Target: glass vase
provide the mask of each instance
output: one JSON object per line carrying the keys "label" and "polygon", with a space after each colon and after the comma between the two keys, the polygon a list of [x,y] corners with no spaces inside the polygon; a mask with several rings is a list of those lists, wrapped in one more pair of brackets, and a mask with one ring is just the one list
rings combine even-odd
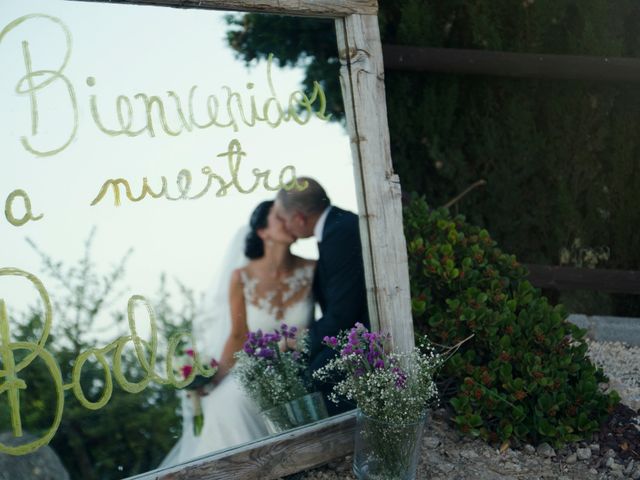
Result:
{"label": "glass vase", "polygon": [[353,471],[356,477],[361,480],[412,480],[416,478],[416,470],[418,462],[422,435],[427,416],[426,413],[418,420],[414,422],[404,423],[381,421],[368,417],[358,410],[357,415]]}
{"label": "glass vase", "polygon": [[318,392],[314,392],[293,400],[287,403],[286,407],[289,412],[290,417],[294,419],[295,426],[300,426],[315,422],[328,417],[327,409],[322,394]]}
{"label": "glass vase", "polygon": [[285,404],[282,404],[260,412],[266,425],[267,429],[270,434],[275,434],[294,428],[295,424],[294,419],[291,418]]}
{"label": "glass vase", "polygon": [[270,433],[279,433],[287,430],[314,422],[328,417],[327,409],[322,396],[319,392],[313,392],[283,404],[262,412],[263,417]]}

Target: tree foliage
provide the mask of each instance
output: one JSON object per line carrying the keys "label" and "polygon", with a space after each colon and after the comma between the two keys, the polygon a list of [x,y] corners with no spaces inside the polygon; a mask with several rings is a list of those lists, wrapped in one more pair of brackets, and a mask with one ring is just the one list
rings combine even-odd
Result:
{"label": "tree foliage", "polygon": [[304,66],[306,74],[302,84],[307,92],[313,91],[313,82],[318,81],[326,92],[331,92],[327,99],[327,110],[333,114],[333,119],[343,118],[344,112],[340,94],[338,50],[335,41],[326,41],[327,32],[332,32],[333,20],[323,19],[297,18],[258,14],[247,14],[237,16],[231,15],[227,16],[227,23],[232,27],[227,33],[228,42],[242,60],[248,64],[255,60],[265,60],[272,52],[280,67]]}
{"label": "tree foliage", "polygon": [[535,443],[548,442],[556,444],[580,440],[599,430],[600,424],[619,400],[618,394],[602,394],[598,384],[606,379],[586,356],[585,331],[568,322],[566,312],[561,305],[553,307],[525,278],[526,272],[513,255],[505,254],[485,230],[467,223],[462,215],[452,216],[446,209],[430,210],[423,197],[415,196],[405,210],[405,230],[408,246],[413,315],[416,331],[427,335],[430,341],[440,345],[460,345],[445,363],[441,373],[445,386],[442,390],[448,397],[455,413],[453,420],[462,431],[492,441],[507,441],[514,437],[522,441]]}
{"label": "tree foliage", "polygon": [[[115,381],[113,393],[105,407],[95,411],[82,407],[70,389],[64,392],[64,410],[61,423],[50,444],[58,455],[73,479],[92,480],[115,479],[144,472],[157,467],[180,435],[179,399],[174,388],[151,383],[139,394],[124,392]],[[77,264],[68,266],[53,259],[31,242],[41,258],[45,275],[52,281],[46,283],[53,299],[54,323],[46,348],[54,357],[60,367],[64,384],[71,382],[73,367],[79,354],[93,347],[102,347],[112,340],[113,328],[107,334],[101,327],[105,318],[112,318],[111,325],[120,325],[121,334],[125,333],[122,311],[126,309],[121,290],[130,251],[106,273],[100,273],[91,256],[93,231],[86,242],[84,252]],[[20,372],[20,378],[26,382],[27,389],[20,397],[23,429],[38,436],[50,428],[56,403],[54,386],[44,363],[38,360]],[[173,298],[163,275],[153,304],[162,338],[167,338],[178,330],[189,330],[195,311],[196,302],[192,293],[183,287],[178,298]],[[21,321],[11,324],[14,341],[36,341],[42,330],[42,312],[38,306],[26,311]],[[102,367],[90,357],[82,369],[81,383],[84,394],[91,401],[99,400],[106,382]],[[131,381],[141,380],[143,370],[132,351],[125,350],[121,367],[125,377]],[[0,404],[0,425],[11,425],[8,404]],[[159,362],[164,349],[159,348]]]}
{"label": "tree foliage", "polygon": [[[578,81],[540,80],[385,71],[392,157],[405,191],[416,191],[426,195],[431,204],[442,205],[478,179],[487,180],[486,188],[474,192],[456,206],[472,221],[487,228],[504,248],[517,254],[525,263],[560,264],[560,253],[578,241],[585,247],[606,247],[611,255],[598,268],[640,269],[640,233],[636,206],[640,201],[640,142],[640,95],[633,85]],[[640,4],[632,0],[471,0],[404,0],[381,0],[379,17],[383,44],[478,49],[531,53],[637,57],[640,53]],[[333,24],[283,17],[276,18],[249,14],[234,23],[242,29],[231,34],[231,43],[244,59],[263,58],[271,51],[287,63],[306,66],[306,83],[319,78],[336,79]],[[637,304],[618,297],[612,306],[596,306],[620,314],[637,314]],[[337,84],[327,82],[329,99],[341,97]],[[588,305],[573,304],[572,308],[592,308]]]}

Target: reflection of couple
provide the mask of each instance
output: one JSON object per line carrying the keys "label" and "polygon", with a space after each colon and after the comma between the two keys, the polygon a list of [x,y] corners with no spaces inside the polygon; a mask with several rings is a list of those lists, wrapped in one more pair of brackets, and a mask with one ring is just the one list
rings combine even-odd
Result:
{"label": "reflection of couple", "polygon": [[[303,190],[279,191],[275,201],[262,202],[253,212],[244,245],[244,265],[233,270],[228,291],[227,318],[232,326],[219,360],[220,369],[212,381],[216,385],[211,393],[202,397],[204,424],[200,437],[194,437],[190,429],[185,428],[181,439],[163,462],[163,466],[179,463],[198,456],[265,436],[268,432],[255,406],[242,390],[236,379],[229,374],[234,362],[233,352],[241,350],[248,331],[273,331],[282,323],[309,331],[310,367],[313,371],[323,366],[333,355],[333,350],[323,345],[321,340],[327,335],[332,336],[358,322],[367,323],[366,295],[357,215],[331,205],[323,188],[313,179],[300,178],[309,185]],[[295,256],[289,250],[296,239],[312,237],[318,241],[319,258],[317,262]],[[336,406],[327,401],[330,414],[345,410],[345,405]],[[314,321],[314,302],[320,305],[322,317]],[[318,384],[317,388],[327,395],[330,385]]]}

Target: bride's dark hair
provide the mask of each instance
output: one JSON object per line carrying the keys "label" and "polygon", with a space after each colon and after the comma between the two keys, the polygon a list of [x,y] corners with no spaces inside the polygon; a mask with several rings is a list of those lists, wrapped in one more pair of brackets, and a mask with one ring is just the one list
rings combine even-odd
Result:
{"label": "bride's dark hair", "polygon": [[254,259],[262,257],[264,254],[264,244],[257,232],[260,229],[266,228],[268,223],[268,216],[271,209],[273,207],[274,201],[263,201],[254,210],[249,220],[250,231],[247,235],[245,241],[245,248],[244,252],[246,257],[250,259]]}

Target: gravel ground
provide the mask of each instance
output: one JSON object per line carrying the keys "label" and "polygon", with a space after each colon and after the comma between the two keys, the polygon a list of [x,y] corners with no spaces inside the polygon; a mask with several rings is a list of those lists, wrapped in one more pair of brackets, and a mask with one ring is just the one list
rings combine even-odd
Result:
{"label": "gravel ground", "polygon": [[640,407],[640,347],[631,347],[620,342],[604,342],[588,341],[589,349],[588,354],[593,361],[605,371],[610,381],[610,387],[620,393],[623,403],[636,410]]}
{"label": "gravel ground", "polygon": [[[515,450],[510,449],[500,452],[484,442],[461,436],[449,424],[445,410],[439,410],[432,415],[423,439],[417,479],[444,480],[503,480],[512,479],[535,480],[569,480],[573,479],[588,480],[628,479],[640,480],[640,460],[632,457],[622,458],[611,449],[601,449],[597,433],[589,442],[570,445],[556,452],[551,446],[544,444],[536,448],[526,444]],[[603,342],[589,341],[589,354],[593,361],[604,369],[610,380],[609,387],[619,392],[624,403],[636,411],[638,416],[630,420],[640,437],[640,348],[627,346],[618,342]],[[356,480],[351,472],[352,458],[348,456],[317,469],[288,477],[287,480]]]}

